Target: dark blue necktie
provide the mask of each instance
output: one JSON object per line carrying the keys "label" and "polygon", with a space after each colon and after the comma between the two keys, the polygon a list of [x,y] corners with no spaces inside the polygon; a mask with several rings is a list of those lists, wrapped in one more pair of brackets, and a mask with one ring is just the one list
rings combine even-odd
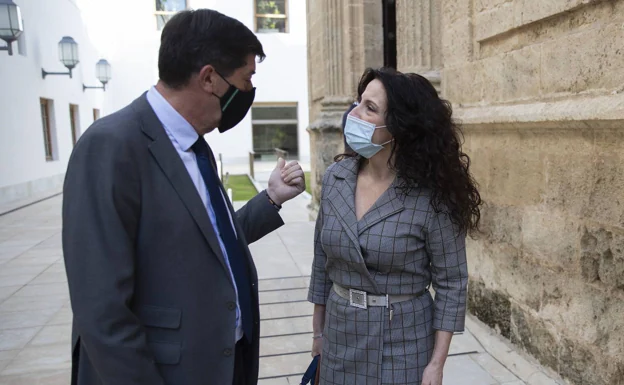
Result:
{"label": "dark blue necktie", "polygon": [[246,338],[250,343],[252,339],[253,323],[253,315],[251,301],[251,290],[248,266],[243,247],[236,237],[230,218],[229,211],[225,203],[220,184],[216,171],[212,164],[209,147],[204,139],[201,135],[192,147],[196,155],[197,164],[206,186],[210,197],[210,201],[216,217],[218,234],[223,242],[234,278],[238,293],[238,301],[240,306],[242,327]]}

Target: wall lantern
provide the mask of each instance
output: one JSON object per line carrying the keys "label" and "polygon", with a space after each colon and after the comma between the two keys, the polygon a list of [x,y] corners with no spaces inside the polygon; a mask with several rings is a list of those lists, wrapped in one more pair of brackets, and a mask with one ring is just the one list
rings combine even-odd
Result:
{"label": "wall lantern", "polygon": [[85,86],[83,83],[83,93],[87,89],[103,89],[105,92],[106,85],[111,78],[111,67],[109,63],[104,59],[100,59],[96,64],[96,76],[98,80],[102,83],[102,87],[90,86]]}
{"label": "wall lantern", "polygon": [[72,37],[66,36],[61,39],[58,46],[59,50],[59,59],[64,66],[70,71],[68,72],[48,72],[42,69],[42,76],[45,80],[46,75],[69,75],[70,78],[72,78],[72,71],[76,66],[79,62],[78,45]]}
{"label": "wall lantern", "polygon": [[9,56],[13,54],[12,43],[23,33],[23,26],[20,9],[12,0],[0,0],[0,39],[4,40],[7,44],[5,47],[0,47],[0,51],[8,51]]}

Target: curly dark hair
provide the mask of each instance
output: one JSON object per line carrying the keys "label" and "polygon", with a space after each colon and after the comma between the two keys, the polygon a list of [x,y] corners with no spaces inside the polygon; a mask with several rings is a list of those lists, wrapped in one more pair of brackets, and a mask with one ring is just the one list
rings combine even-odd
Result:
{"label": "curly dark hair", "polygon": [[[387,109],[384,122],[393,138],[389,167],[394,170],[403,182],[399,187],[406,194],[418,185],[432,190],[432,204],[436,213],[446,209],[453,223],[458,226],[460,231],[471,233],[478,231],[480,216],[480,207],[483,203],[477,188],[477,184],[469,171],[470,159],[462,150],[463,134],[460,127],[453,121],[451,103],[439,97],[437,91],[427,79],[415,73],[404,74],[389,68],[373,69],[368,68],[364,73],[358,85],[358,102],[369,83],[375,79],[379,80],[384,86],[387,96]],[[347,156],[357,156],[353,153],[336,156],[337,161]]]}

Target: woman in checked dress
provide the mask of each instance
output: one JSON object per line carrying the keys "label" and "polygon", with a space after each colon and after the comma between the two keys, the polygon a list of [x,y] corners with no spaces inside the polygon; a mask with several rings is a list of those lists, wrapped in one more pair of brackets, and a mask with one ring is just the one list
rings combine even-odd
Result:
{"label": "woman in checked dress", "polygon": [[[362,385],[395,384],[441,385],[444,365],[453,333],[464,330],[468,276],[465,249],[465,235],[478,227],[481,199],[469,170],[469,159],[461,150],[461,132],[453,122],[449,103],[439,98],[435,88],[424,78],[415,74],[403,74],[387,69],[369,70],[364,73],[358,88],[358,105],[349,114],[344,130],[347,143],[355,153],[338,157],[336,162],[329,167],[323,179],[321,203],[315,231],[315,253],[308,299],[315,304],[313,320],[313,355],[320,355],[320,384],[325,385]],[[430,285],[435,291],[435,300],[429,292]]]}

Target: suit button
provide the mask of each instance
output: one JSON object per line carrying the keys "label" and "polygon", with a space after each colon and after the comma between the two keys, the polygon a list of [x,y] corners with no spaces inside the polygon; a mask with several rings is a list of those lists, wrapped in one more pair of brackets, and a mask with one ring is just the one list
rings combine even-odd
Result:
{"label": "suit button", "polygon": [[228,310],[235,310],[236,308],[236,304],[233,302],[228,302],[227,306]]}
{"label": "suit button", "polygon": [[223,351],[223,355],[227,357],[231,356],[232,354],[232,350],[230,349],[226,349]]}

